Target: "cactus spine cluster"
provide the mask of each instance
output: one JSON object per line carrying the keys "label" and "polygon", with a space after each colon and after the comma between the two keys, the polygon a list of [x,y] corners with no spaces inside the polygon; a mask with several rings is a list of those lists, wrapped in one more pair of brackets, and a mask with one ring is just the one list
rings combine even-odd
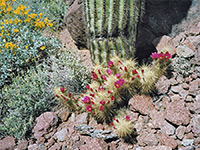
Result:
{"label": "cactus spine cluster", "polygon": [[108,60],[113,56],[117,55],[123,58],[131,58],[134,56],[136,36],[137,30],[137,25],[140,17],[143,12],[144,4],[144,0],[84,0],[85,9],[85,13],[88,31],[89,49],[90,49],[93,61],[97,64],[107,63]]}
{"label": "cactus spine cluster", "polygon": [[92,80],[91,84],[86,86],[86,93],[82,94],[79,98],[75,99],[71,94],[72,93],[67,93],[66,89],[63,87],[55,89],[55,93],[59,100],[73,111],[86,111],[96,118],[100,122],[111,123],[114,129],[120,137],[124,137],[132,135],[133,129],[132,122],[130,121],[130,117],[126,114],[126,110],[123,110],[116,113],[116,110],[124,107],[127,103],[130,97],[131,97],[135,94],[148,94],[154,89],[154,85],[159,78],[165,71],[171,57],[171,55],[167,52],[165,53],[153,53],[151,58],[155,59],[151,65],[145,65],[139,66],[135,61],[131,59],[127,60],[116,56],[111,59],[106,66],[96,65],[91,72],[92,74]]}

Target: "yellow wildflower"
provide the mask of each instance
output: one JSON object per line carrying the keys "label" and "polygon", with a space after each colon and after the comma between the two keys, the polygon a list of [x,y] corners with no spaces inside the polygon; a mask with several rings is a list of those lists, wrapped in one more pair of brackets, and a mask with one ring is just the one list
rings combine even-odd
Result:
{"label": "yellow wildflower", "polygon": [[29,14],[28,17],[33,18],[37,17],[37,14],[33,13],[34,14]]}
{"label": "yellow wildflower", "polygon": [[8,12],[12,11],[12,7],[10,6],[8,6],[7,9]]}
{"label": "yellow wildflower", "polygon": [[40,47],[41,50],[44,50],[45,48],[45,46]]}
{"label": "yellow wildflower", "polygon": [[13,23],[12,19],[9,19],[9,23],[12,24]]}
{"label": "yellow wildflower", "polygon": [[28,49],[28,45],[26,45],[25,48]]}
{"label": "yellow wildflower", "polygon": [[16,33],[20,31],[18,29],[14,29],[15,34]]}
{"label": "yellow wildflower", "polygon": [[0,49],[0,54],[2,52]]}
{"label": "yellow wildflower", "polygon": [[20,11],[20,9],[18,9],[19,7],[15,10],[14,9],[14,14],[19,15]]}
{"label": "yellow wildflower", "polygon": [[5,28],[3,27],[5,26],[1,26],[1,29]]}
{"label": "yellow wildflower", "polygon": [[41,13],[39,14],[40,18],[43,14]]}
{"label": "yellow wildflower", "polygon": [[29,62],[28,58],[27,60],[26,58],[26,62]]}
{"label": "yellow wildflower", "polygon": [[13,52],[13,55],[16,55],[16,52]]}
{"label": "yellow wildflower", "polygon": [[31,18],[28,18],[23,21],[26,23],[30,22]]}
{"label": "yellow wildflower", "polygon": [[5,48],[7,48],[8,49],[10,45],[9,41],[8,43],[5,44]]}

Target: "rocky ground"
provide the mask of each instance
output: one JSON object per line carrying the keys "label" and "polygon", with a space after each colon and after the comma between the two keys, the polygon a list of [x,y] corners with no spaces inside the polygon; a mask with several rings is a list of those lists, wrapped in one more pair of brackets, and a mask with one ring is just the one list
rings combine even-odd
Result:
{"label": "rocky ground", "polygon": [[[181,150],[200,150],[200,42],[200,23],[198,23],[189,28],[185,31],[172,38],[168,36],[162,36],[152,42],[158,51],[167,46],[174,57],[172,60],[174,68],[170,75],[162,76],[156,84],[159,96],[157,97],[153,97],[141,95],[136,95],[129,100],[130,118],[134,125],[137,135],[132,143],[127,143],[122,139],[118,138],[116,134],[112,130],[112,128],[105,124],[98,124],[94,119],[89,117],[87,113],[78,114],[69,112],[63,108],[55,112],[45,112],[36,119],[34,127],[32,131],[32,137],[28,140],[17,140],[12,137],[6,137],[0,140],[0,149],[3,150],[9,149],[22,150],[78,150],[129,150],[170,150],[174,149]],[[77,49],[67,30],[65,29],[60,33],[60,38],[63,43],[63,47],[70,48],[73,52]],[[82,58],[84,63],[90,68],[92,65],[88,50],[82,50],[78,52]],[[178,58],[183,57],[182,61]]]}

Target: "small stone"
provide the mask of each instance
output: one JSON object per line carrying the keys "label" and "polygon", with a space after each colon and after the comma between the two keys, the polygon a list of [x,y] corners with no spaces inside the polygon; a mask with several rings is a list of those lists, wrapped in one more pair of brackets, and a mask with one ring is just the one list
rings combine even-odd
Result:
{"label": "small stone", "polygon": [[130,110],[134,111],[138,111],[140,113],[144,115],[148,114],[150,111],[151,110],[155,107],[153,105],[152,98],[150,96],[142,95],[137,95],[133,96],[129,101],[129,104]]}
{"label": "small stone", "polygon": [[86,141],[86,144],[81,146],[80,149],[83,150],[87,150],[91,149],[92,150],[92,149],[97,150],[107,150],[108,148],[108,144],[106,142],[99,138],[90,138],[90,140]]}
{"label": "small stone", "polygon": [[56,135],[54,135],[57,140],[62,142],[65,141],[68,136],[69,133],[68,132],[67,128],[64,128],[59,131],[54,134]]}
{"label": "small stone", "polygon": [[194,101],[194,102],[189,109],[190,109],[191,112],[198,114],[200,114],[200,100],[196,101]]}
{"label": "small stone", "polygon": [[186,83],[190,83],[192,80],[192,78],[190,77],[186,77],[185,80]]}
{"label": "small stone", "polygon": [[168,80],[166,76],[161,76],[163,77],[160,77],[156,84],[155,85],[155,86],[158,91],[158,92],[163,94],[167,93],[170,85],[170,80]]}
{"label": "small stone", "polygon": [[175,149],[177,147],[177,143],[175,139],[171,137],[166,134],[162,133],[160,140],[161,144],[167,146],[172,147],[172,149]]}
{"label": "small stone", "polygon": [[188,58],[192,56],[194,56],[195,52],[194,54],[194,51],[187,46],[185,45],[180,45],[182,46],[178,46],[176,50],[178,56],[186,58]]}
{"label": "small stone", "polygon": [[26,150],[28,147],[28,141],[24,140],[20,140],[18,143],[17,148],[14,150]]}
{"label": "small stone", "polygon": [[172,148],[168,146],[164,146],[163,145],[159,146],[147,146],[141,149],[142,150],[172,150]]}
{"label": "small stone", "polygon": [[185,101],[188,102],[194,102],[193,98],[191,97],[193,96],[187,96]]}
{"label": "small stone", "polygon": [[72,113],[71,116],[70,120],[72,123],[75,122],[75,117],[76,119],[75,113]]}
{"label": "small stone", "polygon": [[33,144],[28,146],[28,150],[38,150],[39,148],[40,147],[36,144]]}
{"label": "small stone", "polygon": [[197,80],[192,80],[194,81],[190,82],[189,94],[193,96],[199,95],[200,93],[200,79],[195,79]]}
{"label": "small stone", "polygon": [[182,145],[186,147],[187,146],[193,146],[194,142],[194,139],[183,139],[182,144]]}
{"label": "small stone", "polygon": [[194,135],[191,131],[190,133],[185,134],[183,139],[194,139]]}
{"label": "small stone", "polygon": [[138,144],[141,146],[146,146],[144,145],[151,146],[155,146],[159,143],[158,142],[156,135],[154,134],[144,133],[146,134],[142,134],[138,139]]}
{"label": "small stone", "polygon": [[61,146],[59,143],[55,143],[54,145],[49,148],[49,150],[60,150]]}
{"label": "small stone", "polygon": [[173,101],[175,102],[170,102],[166,109],[166,113],[165,117],[166,119],[174,124],[179,125],[184,124],[182,125],[186,125],[189,124],[190,120],[190,112],[185,108],[184,103],[185,105],[184,101]]}
{"label": "small stone", "polygon": [[165,95],[162,99],[162,104],[163,108],[166,108],[170,101],[170,98],[166,96]]}
{"label": "small stone", "polygon": [[175,131],[175,127],[166,121],[164,121],[162,126],[161,127],[161,132],[166,134],[169,135],[174,135]]}
{"label": "small stone", "polygon": [[180,95],[179,94],[175,94],[171,96],[170,97],[172,101],[177,101],[181,99]]}
{"label": "small stone", "polygon": [[200,115],[198,115],[194,116],[191,120],[192,130],[195,136],[198,136],[196,137],[200,136]]}
{"label": "small stone", "polygon": [[76,116],[76,123],[83,124],[87,124],[87,121],[88,113],[84,112],[85,113],[82,113]]}
{"label": "small stone", "polygon": [[16,144],[15,142],[15,138],[10,136],[5,137],[4,139],[0,140],[0,150],[7,150],[14,149],[14,148]]}
{"label": "small stone", "polygon": [[181,140],[184,136],[186,129],[186,127],[184,126],[179,126],[176,130],[176,136]]}
{"label": "small stone", "polygon": [[171,89],[175,94],[178,94],[182,89],[183,88],[179,85],[177,86],[172,86]]}
{"label": "small stone", "polygon": [[62,111],[58,113],[58,117],[63,121],[61,122],[67,121],[68,118],[70,114],[69,111],[63,110]]}
{"label": "small stone", "polygon": [[189,84],[185,83],[183,83],[182,86],[183,89],[188,90],[189,88]]}
{"label": "small stone", "polygon": [[191,77],[193,80],[197,79],[197,74],[193,73],[191,76]]}
{"label": "small stone", "polygon": [[54,138],[52,138],[54,137],[50,138],[46,144],[47,147],[51,147],[55,142]]}
{"label": "small stone", "polygon": [[184,78],[180,75],[176,77],[178,78],[176,79],[179,84],[183,83],[184,82]]}
{"label": "small stone", "polygon": [[194,139],[194,144],[195,146],[200,145],[200,137],[198,137]]}

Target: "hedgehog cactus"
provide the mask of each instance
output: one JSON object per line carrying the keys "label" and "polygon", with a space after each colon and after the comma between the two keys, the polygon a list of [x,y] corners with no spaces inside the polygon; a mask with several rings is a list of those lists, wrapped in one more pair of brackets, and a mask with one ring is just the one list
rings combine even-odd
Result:
{"label": "hedgehog cactus", "polygon": [[117,136],[124,138],[131,137],[131,136],[134,131],[133,121],[132,123],[128,114],[127,116],[127,113],[125,109],[120,109],[122,110],[119,110],[117,114],[119,114],[115,117],[113,117],[113,122],[112,122],[109,124],[113,127],[114,131],[119,135]]}
{"label": "hedgehog cactus", "polygon": [[91,84],[86,86],[86,93],[82,94],[80,98],[76,99],[69,93],[67,93],[66,89],[62,87],[60,88],[56,88],[55,91],[56,97],[73,110],[77,110],[79,111],[83,110],[93,115],[98,121],[103,122],[110,123],[112,119],[113,117],[113,122],[111,124],[116,131],[119,137],[129,137],[133,132],[133,126],[128,115],[126,115],[127,111],[123,109],[119,112],[117,112],[118,115],[114,118],[116,114],[116,109],[123,108],[127,103],[130,97],[137,93],[144,94],[148,94],[154,89],[154,85],[159,78],[164,72],[168,64],[169,60],[171,56],[168,52],[164,53],[154,53],[150,56],[153,58],[153,65],[145,65],[139,66],[135,61],[130,59],[128,60],[115,56],[108,62],[106,66],[96,65],[92,72],[92,80]]}
{"label": "hedgehog cactus", "polygon": [[110,57],[117,55],[123,58],[131,58],[134,56],[135,46],[137,27],[138,22],[143,12],[144,4],[144,0],[96,0],[98,1],[90,0],[85,0],[84,2],[86,19],[88,31],[88,35],[89,45],[93,61],[97,64],[107,63]]}

